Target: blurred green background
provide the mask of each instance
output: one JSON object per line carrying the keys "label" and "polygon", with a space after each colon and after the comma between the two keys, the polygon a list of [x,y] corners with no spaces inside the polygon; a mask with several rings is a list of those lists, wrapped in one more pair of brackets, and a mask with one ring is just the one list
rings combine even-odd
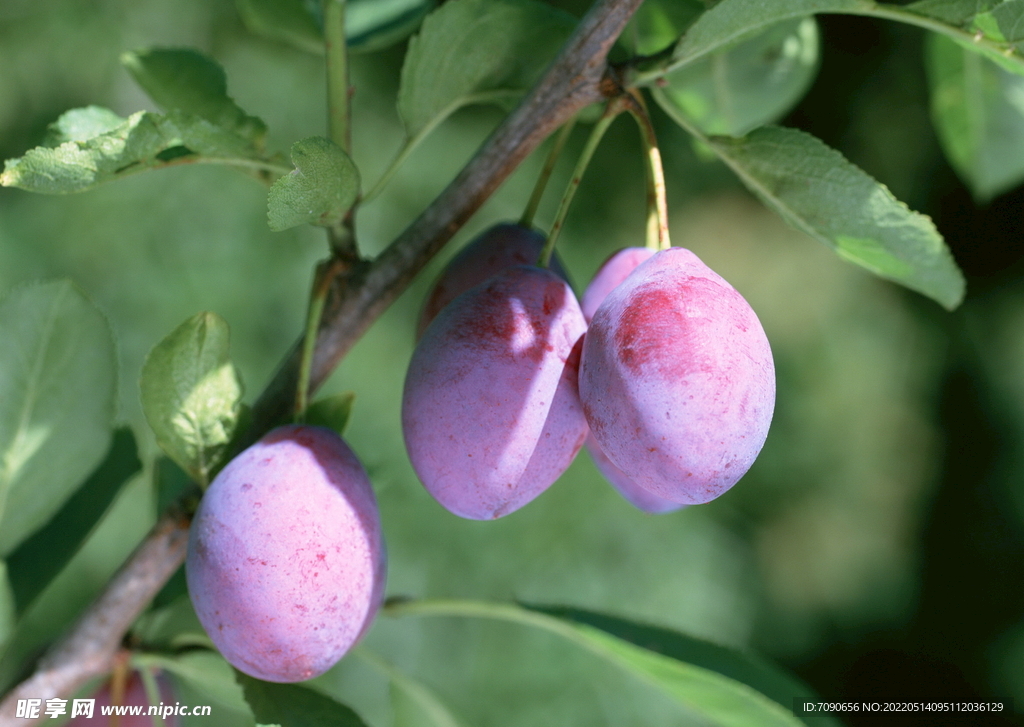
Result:
{"label": "blurred green background", "polygon": [[[519,217],[541,162],[535,154],[359,343],[324,389],[358,394],[347,437],[371,473],[380,501],[390,559],[389,594],[570,604],[674,628],[718,642],[757,650],[793,669],[829,700],[1024,699],[1024,285],[1024,194],[1014,190],[979,209],[943,159],[930,124],[919,31],[856,18],[822,17],[822,63],[812,90],[783,123],[806,129],[838,148],[914,208],[933,216],[968,277],[968,301],[954,313],[852,267],[784,224],[745,193],[722,165],[700,160],[686,136],[659,113],[655,118],[666,159],[673,244],[690,247],[745,295],[761,318],[776,356],[779,404],[761,459],[733,490],[711,504],[657,517],[635,511],[604,482],[585,455],[537,502],[495,523],[462,521],[436,505],[414,478],[402,445],[399,421],[401,384],[412,349],[414,320],[428,284],[461,243],[494,222]],[[232,350],[252,401],[300,330],[312,264],[327,253],[322,232],[309,228],[273,234],[266,225],[265,187],[226,168],[195,166],[142,175],[77,196],[49,197],[0,188],[0,294],[29,280],[70,277],[110,316],[120,353],[120,419],[132,425],[150,459],[157,451],[140,412],[137,381],[143,357],[174,326],[201,309],[219,312],[232,326]],[[268,122],[271,148],[286,150],[295,139],[325,132],[322,60],[247,32],[230,0],[4,0],[0,5],[0,155],[14,158],[41,140],[47,124],[68,108],[96,103],[123,115],[153,106],[117,62],[121,51],[151,46],[195,46],[226,66],[230,93],[242,108]],[[659,725],[695,723],[659,693],[551,636],[512,626],[454,620],[380,621],[364,643],[370,657],[349,657],[315,684],[347,701],[375,727],[422,723],[371,660],[377,655],[433,688],[467,725]],[[643,243],[644,174],[636,131],[624,120],[614,125],[583,183],[559,247],[579,291],[613,249]],[[128,485],[94,537],[32,609],[0,663],[0,685],[10,685],[27,659],[69,624],[144,534],[156,513],[150,472]],[[447,122],[413,155],[382,195],[358,214],[363,253],[376,254],[444,187],[501,116],[496,109],[468,109]],[[404,44],[354,59],[354,156],[367,183],[376,180],[402,140],[394,101]],[[546,226],[586,132],[576,131],[538,221]],[[246,722],[223,707],[217,723]],[[556,2],[579,15],[587,2]]]}

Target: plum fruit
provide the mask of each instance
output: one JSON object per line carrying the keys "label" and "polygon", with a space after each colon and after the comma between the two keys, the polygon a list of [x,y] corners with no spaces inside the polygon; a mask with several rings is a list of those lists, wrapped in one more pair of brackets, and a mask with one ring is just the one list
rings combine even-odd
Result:
{"label": "plum fruit", "polygon": [[237,456],[217,475],[201,501],[191,529],[186,566],[188,588],[197,616],[213,642],[229,662],[248,675],[267,681],[292,682],[314,678],[335,664],[368,628],[381,604],[384,590],[386,560],[377,505],[369,479],[355,455],[334,431],[321,427],[294,425],[279,427]]}
{"label": "plum fruit", "polygon": [[[418,340],[434,317],[457,296],[483,282],[494,274],[504,269],[519,265],[536,265],[546,239],[542,232],[513,223],[500,223],[486,230],[465,246],[450,262],[435,282],[422,307],[417,324],[416,336]],[[556,253],[552,256],[550,269],[565,280],[569,280]]]}
{"label": "plum fruit", "polygon": [[579,389],[588,424],[605,455],[630,480],[658,497],[685,504],[705,503],[724,493],[748,470],[765,442],[774,407],[775,389],[774,365],[769,343],[757,316],[738,292],[687,249],[673,248],[659,252],[638,266],[597,308],[587,333],[581,356]]}
{"label": "plum fruit", "polygon": [[456,298],[435,317],[416,347],[406,376],[402,409],[403,434],[412,465],[427,490],[450,512],[469,519],[493,519],[513,512],[538,496],[567,468],[583,444],[587,429],[577,393],[579,343],[587,325],[569,284],[549,270],[530,266],[516,266],[502,271]]}
{"label": "plum fruit", "polygon": [[[653,249],[633,247],[622,249],[612,254],[597,271],[584,293],[580,306],[588,324],[596,311],[608,294],[624,281],[635,268],[656,253]],[[666,513],[683,508],[684,504],[658,497],[633,482],[609,460],[592,434],[588,434],[585,446],[599,472],[631,504],[641,510],[654,514]]]}
{"label": "plum fruit", "polygon": [[[115,701],[112,692],[112,680],[105,683],[91,696],[95,701],[92,718],[82,715],[76,716],[67,723],[66,727],[112,727],[117,724],[121,727],[154,727],[154,717],[148,714],[150,706],[160,706],[151,704],[143,682],[138,672],[132,672],[125,685],[123,694]],[[176,706],[175,696],[168,679],[162,674],[158,674],[156,680],[163,705],[172,707]],[[142,715],[101,716],[102,708],[111,706],[142,707]],[[169,714],[163,718],[163,727],[178,727],[181,721],[177,715]],[[72,708],[72,703],[68,703],[67,710],[70,715]]]}

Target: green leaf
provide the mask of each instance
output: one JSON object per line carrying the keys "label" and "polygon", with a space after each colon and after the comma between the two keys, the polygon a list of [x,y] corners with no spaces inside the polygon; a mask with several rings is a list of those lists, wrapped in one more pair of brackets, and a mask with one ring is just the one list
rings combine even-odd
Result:
{"label": "green leaf", "polygon": [[359,53],[371,52],[385,48],[403,40],[416,30],[430,11],[437,5],[436,0],[347,0],[346,9],[346,34],[350,50]]}
{"label": "green leaf", "polygon": [[1024,181],[1024,77],[1008,72],[976,54],[968,52],[955,43],[941,36],[931,36],[927,46],[927,64],[931,89],[931,105],[933,121],[946,156],[978,200],[984,201]]}
{"label": "green leaf", "polygon": [[672,45],[707,8],[702,0],[645,0],[633,15],[629,25],[619,40],[628,43],[633,52],[640,55],[653,54]]}
{"label": "green leaf", "polygon": [[214,313],[204,312],[189,319],[153,348],[144,362],[140,384],[143,411],[160,447],[199,484],[206,486],[219,465],[236,427],[242,390],[238,375],[229,358],[229,330],[226,322]]}
{"label": "green leaf", "polygon": [[49,125],[46,139],[43,145],[53,147],[71,141],[85,141],[114,130],[123,125],[126,120],[107,108],[92,105],[86,107],[74,109],[65,112],[54,122]]}
{"label": "green leaf", "polygon": [[[712,671],[753,688],[773,701],[784,706],[810,701],[821,701],[815,692],[795,677],[762,657],[697,639],[672,630],[634,622],[605,614],[568,607],[557,607],[522,604],[525,608],[579,624],[590,626],[645,649]],[[799,715],[809,725],[839,725],[838,720],[823,714]]]}
{"label": "green leaf", "polygon": [[112,334],[105,318],[70,281],[58,281],[18,288],[0,303],[0,427],[0,557],[6,557],[14,548],[51,518],[102,459],[109,446],[116,391],[116,358]]}
{"label": "green leaf", "polygon": [[2,654],[8,640],[14,632],[17,619],[17,610],[13,590],[9,583],[7,564],[0,559],[0,654]]}
{"label": "green leaf", "polygon": [[[211,652],[215,648],[198,619],[188,595],[184,593],[174,600],[163,606],[153,608],[141,616],[132,627],[131,638],[144,647],[142,651],[169,652],[183,651],[192,648],[200,648]],[[233,672],[229,668],[227,679],[235,689]]]}
{"label": "green leaf", "polygon": [[304,0],[237,0],[236,4],[238,11],[249,30],[265,37],[286,42],[308,52],[323,53],[323,41],[322,18],[314,9],[319,3],[311,3]]}
{"label": "green leaf", "polygon": [[114,431],[113,440],[105,458],[46,525],[36,532],[11,553],[8,559],[8,573],[18,612],[23,613],[35,598],[66,565],[87,539],[107,511],[124,484],[142,469],[133,432],[129,427],[122,427]]}
{"label": "green leaf", "polygon": [[305,223],[328,227],[339,224],[358,197],[360,181],[358,170],[348,155],[337,145],[325,137],[313,136],[294,143],[291,150],[291,157],[296,169],[276,181],[268,194],[268,221],[272,230],[280,231]]}
{"label": "green leaf", "polygon": [[137,667],[148,666],[163,669],[221,707],[240,712],[249,711],[241,686],[236,682],[234,670],[220,654],[214,651],[203,649],[191,649],[173,656],[151,653],[142,653],[134,658]]}
{"label": "green leaf", "polygon": [[965,27],[970,25],[976,15],[987,11],[999,4],[1003,0],[920,0],[905,6],[906,10],[941,20],[955,26]]}
{"label": "green leaf", "polygon": [[[138,111],[113,129],[83,140],[74,139],[66,141],[55,147],[38,146],[17,159],[7,160],[4,171],[0,176],[0,185],[17,187],[34,192],[56,194],[84,191],[102,183],[147,170],[165,167],[186,156],[190,162],[214,160],[259,169],[275,169],[273,164],[262,162],[256,149],[250,142],[197,116],[176,111],[166,115]],[[75,127],[84,132],[85,126]]]}
{"label": "green leaf", "polygon": [[214,60],[192,49],[152,49],[147,51],[129,52],[122,55],[121,61],[154,102],[167,111],[176,110],[202,118],[211,123],[234,133],[261,149],[266,135],[266,125],[260,119],[247,115],[227,94],[226,76],[222,67]]}
{"label": "green leaf", "polygon": [[[702,649],[694,646],[698,641],[681,637],[670,646],[690,645],[690,653],[705,659],[707,665],[688,663],[633,643],[581,619],[557,617],[537,608],[527,609],[516,605],[468,601],[389,602],[386,608],[390,615],[449,616],[475,617],[513,622],[538,628],[560,635],[661,690],[711,724],[720,727],[801,727],[812,723],[801,721],[791,710],[792,702],[780,704],[750,685],[714,670],[717,666],[725,666],[734,674],[748,676],[754,674],[763,681],[767,680],[764,671],[756,671],[757,661],[748,660],[749,671],[738,670],[742,658],[725,659],[723,650],[704,643]],[[615,619],[620,630],[625,631],[622,621]],[[612,620],[605,616],[602,625],[609,625]],[[649,633],[667,633],[659,628]],[[708,654],[715,654],[719,659],[708,659]]]}
{"label": "green leaf", "polygon": [[[346,0],[346,35],[349,51],[357,53],[372,52],[395,44],[414,32],[428,12],[436,5],[436,0]],[[309,0],[237,0],[237,7],[246,25],[252,32],[277,40],[283,41],[308,52],[322,54],[324,50],[323,37],[323,21],[320,3]]]}
{"label": "green leaf", "polygon": [[355,396],[354,392],[343,392],[322,398],[311,404],[306,413],[306,423],[313,425],[326,427],[335,431],[339,436],[343,435],[349,420]]}
{"label": "green leaf", "polygon": [[[407,719],[425,718],[427,722],[435,727],[461,727],[461,723],[439,697],[429,687],[398,669],[375,653],[363,647],[357,647],[354,654],[369,664],[388,678],[392,687],[392,701],[396,715],[396,724],[407,724],[406,720],[400,719],[404,714],[415,713],[412,717]],[[414,724],[421,724],[418,719]]]}
{"label": "green leaf", "polygon": [[909,209],[885,187],[819,140],[803,131],[778,127],[763,127],[740,139],[704,136],[683,116],[676,114],[673,118],[712,148],[754,194],[790,224],[834,249],[841,258],[932,298],[950,310],[958,306],[964,295],[965,280],[931,219]]}
{"label": "green leaf", "polygon": [[460,107],[473,103],[513,101],[531,87],[571,33],[575,25],[575,18],[546,4],[532,0],[449,0],[424,20],[419,35],[410,41],[401,75],[398,102],[399,113],[410,138],[426,132]]}
{"label": "green leaf", "polygon": [[817,25],[812,17],[784,21],[771,26],[753,38],[725,50],[718,50],[698,61],[667,75],[658,98],[675,106],[705,133],[740,136],[757,127],[779,119],[803,96],[813,80],[817,69],[819,43]]}
{"label": "green leaf", "polygon": [[[641,64],[630,75],[628,82],[649,82],[670,70],[696,61],[719,49],[729,47],[778,22],[821,13],[850,14],[881,18],[920,26],[952,37],[974,52],[983,54],[1002,64],[1008,69],[1024,75],[1024,56],[1016,48],[982,33],[976,38],[971,37],[970,31],[977,28],[977,22],[985,13],[970,14],[975,7],[979,10],[990,6],[981,0],[975,6],[953,0],[914,4],[904,7],[889,3],[877,3],[870,0],[776,0],[770,3],[759,0],[721,0],[694,22],[676,45],[670,57],[653,59],[648,68]],[[1015,4],[1024,0],[1008,0],[1013,6],[1001,12],[999,20],[992,19],[994,24],[1017,30],[1017,9]],[[962,27],[969,16],[972,27]]]}
{"label": "green leaf", "polygon": [[279,684],[260,681],[236,671],[236,678],[244,690],[245,698],[259,723],[281,724],[287,727],[367,727],[358,715],[348,707],[327,696],[308,688],[292,684]]}

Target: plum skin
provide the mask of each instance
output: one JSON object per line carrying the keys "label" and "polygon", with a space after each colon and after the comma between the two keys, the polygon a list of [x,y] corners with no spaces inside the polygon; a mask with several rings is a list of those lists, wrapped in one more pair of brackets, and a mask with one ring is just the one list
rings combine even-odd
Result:
{"label": "plum skin", "polygon": [[[505,222],[494,225],[476,237],[455,255],[434,283],[424,302],[417,322],[416,339],[419,340],[429,324],[443,308],[464,292],[482,283],[493,275],[507,268],[522,265],[536,265],[546,240],[544,234],[516,223]],[[558,257],[555,253],[551,259],[550,270],[568,282],[568,277]]]}
{"label": "plum skin", "polygon": [[[598,270],[587,287],[581,300],[581,308],[588,325],[603,300],[630,275],[635,268],[655,254],[655,250],[644,247],[630,247],[618,250],[608,257]],[[611,461],[603,451],[591,432],[586,439],[585,446],[595,466],[607,481],[634,507],[652,514],[662,514],[678,510],[685,505],[655,495],[635,483]]]}
{"label": "plum skin", "polygon": [[419,478],[431,495],[450,512],[469,519],[493,519],[514,512],[546,490],[571,463],[586,438],[586,426],[578,396],[578,344],[587,326],[569,284],[547,269],[521,265],[502,271],[453,300],[430,324],[415,350],[408,369],[403,395],[402,424],[409,458]]}
{"label": "plum skin", "polygon": [[336,433],[323,427],[291,425],[277,428],[233,459],[215,478],[202,499],[191,528],[186,565],[187,586],[198,618],[221,654],[239,670],[264,681],[291,682],[313,678],[333,666],[368,629],[381,604],[384,590],[386,560],[378,510],[371,484],[358,459]]}
{"label": "plum skin", "polygon": [[749,469],[765,442],[774,407],[775,387],[774,365],[769,344],[757,316],[739,293],[688,250],[673,248],[659,252],[637,267],[599,306],[588,330],[581,357],[580,394],[592,433],[609,459],[634,482],[659,497],[685,504],[705,503],[724,493]]}

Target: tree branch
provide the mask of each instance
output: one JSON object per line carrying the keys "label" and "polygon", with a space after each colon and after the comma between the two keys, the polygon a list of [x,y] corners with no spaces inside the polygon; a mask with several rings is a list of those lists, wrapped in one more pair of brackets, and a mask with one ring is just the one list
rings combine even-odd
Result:
{"label": "tree branch", "polygon": [[[620,90],[618,83],[608,78],[607,53],[642,0],[597,0],[541,80],[487,140],[463,170],[423,212],[376,260],[355,262],[348,275],[339,275],[325,308],[315,350],[310,382],[312,391],[322,384],[362,334],[408,286],[413,278],[498,187],[546,137],[584,107]],[[12,690],[0,704],[0,727],[21,727],[33,722],[15,717],[17,699],[68,698],[90,679],[109,673],[122,639],[140,613],[185,559],[188,520],[176,510],[165,515],[68,633],[48,650],[32,676]],[[287,416],[294,401],[300,350],[295,346],[255,406],[249,442]]]}

